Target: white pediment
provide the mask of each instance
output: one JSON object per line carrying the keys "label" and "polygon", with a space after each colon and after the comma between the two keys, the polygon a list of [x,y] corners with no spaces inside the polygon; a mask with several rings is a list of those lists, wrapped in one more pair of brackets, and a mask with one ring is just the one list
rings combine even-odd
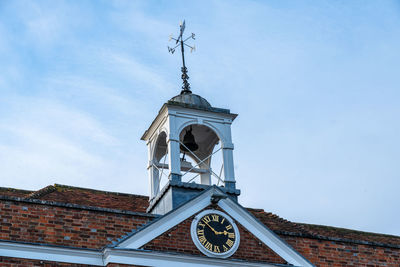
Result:
{"label": "white pediment", "polygon": [[[212,203],[212,199],[216,196],[220,196],[225,194],[218,187],[214,186],[206,190],[198,196],[174,210],[173,210],[145,226],[145,227],[128,236],[114,246],[115,249],[139,249],[146,244],[180,223],[201,211]],[[267,227],[239,204],[227,197],[219,200],[217,205],[273,251],[290,264],[294,266],[315,266]]]}

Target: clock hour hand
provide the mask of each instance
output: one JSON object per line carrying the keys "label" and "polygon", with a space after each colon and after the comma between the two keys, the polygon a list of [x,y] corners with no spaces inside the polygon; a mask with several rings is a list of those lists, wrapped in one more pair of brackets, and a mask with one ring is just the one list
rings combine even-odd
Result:
{"label": "clock hour hand", "polygon": [[217,235],[223,234],[226,235],[229,233],[225,230],[222,232],[216,232]]}

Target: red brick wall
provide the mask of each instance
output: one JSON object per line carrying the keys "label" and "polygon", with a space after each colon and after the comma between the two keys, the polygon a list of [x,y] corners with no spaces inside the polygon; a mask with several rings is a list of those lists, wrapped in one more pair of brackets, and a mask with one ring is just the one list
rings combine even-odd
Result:
{"label": "red brick wall", "polygon": [[108,244],[148,221],[148,217],[97,211],[93,211],[71,208],[10,201],[0,201],[0,239],[6,240],[52,244],[58,245],[89,248],[101,248]]}
{"label": "red brick wall", "polygon": [[[5,240],[52,244],[77,247],[100,248],[148,221],[149,217],[106,212],[85,210],[73,208],[61,207],[13,201],[0,201],[0,239]],[[317,266],[349,266],[372,267],[377,266],[400,267],[400,249],[387,247],[352,243],[291,236],[287,235],[281,235],[291,246]],[[161,251],[169,251],[197,255],[202,255],[193,243],[190,234],[190,228],[192,217],[144,246],[145,249]],[[241,243],[237,252],[230,258],[277,263],[285,263],[281,259],[255,237],[238,224],[241,235]],[[84,266],[48,262],[0,257],[0,266]],[[114,267],[120,265],[108,265]]]}
{"label": "red brick wall", "polygon": [[378,246],[366,245],[342,242],[296,237],[282,236],[291,246],[313,263],[318,266],[346,266],[369,267],[381,266],[390,267],[400,267],[400,249]]}
{"label": "red brick wall", "polygon": [[[65,263],[49,261],[36,260],[26,259],[17,258],[1,257],[0,255],[0,266],[5,267],[60,267],[90,267],[93,265],[77,264]],[[110,263],[106,265],[108,266],[106,267],[145,267],[147,266],[132,265],[122,264]]]}
{"label": "red brick wall", "polygon": [[1,257],[0,255],[0,266],[5,267],[32,267],[36,266],[51,267],[90,267],[91,265],[78,264],[64,263],[48,261],[35,260],[27,259],[15,258]]}
{"label": "red brick wall", "polygon": [[[279,236],[288,243],[311,262],[317,266],[346,266],[373,267],[377,266],[396,267],[400,267],[400,249],[378,246],[366,245],[309,238],[296,237],[285,235]],[[194,244],[191,237],[190,230],[191,222],[194,217],[194,215],[177,226],[143,246],[144,249],[185,253],[195,255],[203,255]],[[286,264],[286,262],[258,240],[258,239],[236,222],[238,226],[241,236],[239,248],[234,255],[229,258],[233,259],[240,259],[244,260]]]}
{"label": "red brick wall", "polygon": [[238,249],[236,253],[232,256],[233,258],[244,259],[252,261],[258,261],[284,264],[288,263],[268,247],[265,245],[257,238],[238,223],[236,222],[240,232],[240,244]]}

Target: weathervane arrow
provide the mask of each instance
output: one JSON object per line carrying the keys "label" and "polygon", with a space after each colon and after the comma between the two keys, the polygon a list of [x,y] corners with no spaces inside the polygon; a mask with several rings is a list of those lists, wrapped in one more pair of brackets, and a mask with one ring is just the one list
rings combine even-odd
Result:
{"label": "weathervane arrow", "polygon": [[176,46],[172,48],[168,46],[168,51],[172,54],[174,53],[176,48],[180,46],[181,50],[182,57],[182,61],[183,65],[181,69],[182,73],[181,79],[182,77],[183,83],[182,90],[180,94],[188,94],[192,93],[190,89],[190,85],[188,81],[189,77],[187,74],[187,69],[185,65],[184,50],[185,46],[189,47],[191,52],[195,51],[195,45],[191,46],[185,43],[190,39],[195,39],[195,34],[193,33],[188,37],[185,39],[183,39],[183,35],[185,28],[185,21],[182,22],[184,23],[180,23],[180,33],[178,38],[174,38],[171,33],[169,40],[169,41],[174,40],[176,41]]}

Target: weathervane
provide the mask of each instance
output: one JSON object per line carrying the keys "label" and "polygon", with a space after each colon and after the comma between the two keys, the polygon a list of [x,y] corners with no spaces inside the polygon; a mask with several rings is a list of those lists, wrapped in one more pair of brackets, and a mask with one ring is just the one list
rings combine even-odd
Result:
{"label": "weathervane", "polygon": [[187,69],[185,65],[184,50],[184,46],[185,46],[189,47],[191,52],[195,51],[195,46],[189,46],[188,44],[184,43],[191,38],[195,40],[195,34],[193,33],[188,37],[185,39],[183,39],[183,33],[185,29],[185,21],[182,22],[184,23],[180,23],[180,33],[178,38],[173,38],[172,34],[171,33],[169,41],[174,40],[176,41],[176,46],[172,48],[168,46],[168,51],[172,54],[174,53],[176,48],[179,46],[181,47],[181,51],[182,57],[183,67],[181,68],[182,74],[181,78],[182,76],[183,83],[182,90],[180,94],[188,94],[192,93],[190,89],[190,85],[188,81],[189,77],[187,74]]}

